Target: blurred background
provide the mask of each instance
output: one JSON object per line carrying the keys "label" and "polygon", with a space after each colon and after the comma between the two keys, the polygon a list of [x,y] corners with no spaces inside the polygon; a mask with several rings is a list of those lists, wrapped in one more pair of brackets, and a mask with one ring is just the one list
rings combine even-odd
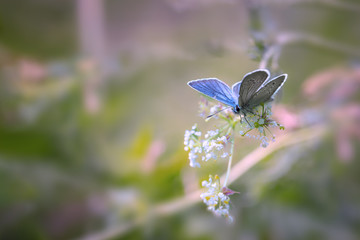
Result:
{"label": "blurred background", "polygon": [[[245,0],[61,0],[0,0],[0,239],[243,239],[250,240],[265,239],[360,239],[360,93],[360,3],[356,0]],[[202,169],[190,169],[183,145],[184,131],[197,122],[201,128],[212,127],[213,123],[206,123],[198,115],[199,95],[185,84],[190,80],[207,77],[217,77],[230,85],[241,80],[244,74],[260,67],[267,67],[273,74],[288,73],[289,77],[273,109],[275,118],[287,128],[282,134],[289,140],[284,146],[271,150],[249,170],[235,178],[230,188],[241,193],[231,197],[231,211],[236,223],[229,225],[212,215],[197,197],[190,202],[187,197],[200,188],[200,183],[210,175],[225,173],[226,163],[209,163]],[[234,165],[253,151],[266,151],[258,148],[259,142],[238,138],[236,142]]]}

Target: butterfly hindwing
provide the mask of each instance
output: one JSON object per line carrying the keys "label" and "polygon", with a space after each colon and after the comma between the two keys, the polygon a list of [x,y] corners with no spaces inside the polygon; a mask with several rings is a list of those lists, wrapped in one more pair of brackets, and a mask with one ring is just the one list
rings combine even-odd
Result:
{"label": "butterfly hindwing", "polygon": [[208,96],[225,104],[230,106],[235,107],[236,105],[235,99],[231,90],[229,86],[220,80],[215,78],[207,78],[203,79],[195,80],[188,82],[189,86],[203,94]]}
{"label": "butterfly hindwing", "polygon": [[271,101],[273,97],[285,82],[287,77],[287,74],[283,74],[265,83],[265,85],[260,88],[249,100],[247,103],[247,108],[252,108],[264,103]]}
{"label": "butterfly hindwing", "polygon": [[269,77],[269,71],[265,69],[259,69],[245,75],[239,87],[238,98],[238,102],[239,106],[241,106],[246,105],[251,98],[252,98],[259,88]]}

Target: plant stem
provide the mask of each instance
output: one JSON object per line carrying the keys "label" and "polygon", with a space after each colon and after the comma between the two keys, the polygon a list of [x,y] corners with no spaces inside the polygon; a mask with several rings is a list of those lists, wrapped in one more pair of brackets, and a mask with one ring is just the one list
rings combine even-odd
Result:
{"label": "plant stem", "polygon": [[229,175],[230,175],[231,168],[233,155],[234,145],[234,137],[232,137],[230,141],[231,141],[230,157],[229,158],[227,170],[226,177],[224,182],[223,187],[226,187]]}
{"label": "plant stem", "polygon": [[[255,150],[247,155],[233,167],[232,176],[229,177],[229,182],[231,183],[243,175],[262,160],[277,151],[284,148],[298,144],[307,143],[310,141],[318,140],[325,137],[326,133],[329,133],[329,128],[325,125],[318,125],[309,127],[291,132],[283,136],[280,136],[277,141],[265,149],[259,147]],[[180,212],[189,207],[201,201],[199,197],[203,190],[199,189],[192,192],[185,196],[170,200],[169,202],[160,203],[152,207],[154,216],[166,216]],[[91,233],[78,239],[79,240],[103,240],[122,236],[138,226],[146,223],[146,219],[143,217],[139,217],[138,219],[128,224],[115,225],[99,231],[97,232]],[[1,161],[0,166],[1,168]]]}
{"label": "plant stem", "polygon": [[259,64],[259,68],[262,69],[267,68],[270,62],[271,58],[275,55],[277,50],[279,50],[279,46],[277,45],[272,45],[272,47],[271,45],[267,51],[266,50]]}

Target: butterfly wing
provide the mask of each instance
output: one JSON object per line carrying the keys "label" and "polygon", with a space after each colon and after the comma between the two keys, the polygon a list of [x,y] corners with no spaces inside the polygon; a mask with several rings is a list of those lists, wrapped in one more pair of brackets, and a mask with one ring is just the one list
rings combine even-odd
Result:
{"label": "butterfly wing", "polygon": [[260,88],[249,100],[247,104],[247,105],[250,109],[259,105],[262,103],[265,103],[270,101],[273,100],[273,97],[279,90],[285,82],[287,78],[287,74],[283,74],[265,83],[265,85]]}
{"label": "butterfly wing", "polygon": [[242,81],[240,81],[236,83],[232,86],[232,90],[235,97],[238,98],[239,96],[240,89]]}
{"label": "butterfly wing", "polygon": [[220,80],[215,78],[207,78],[205,79],[194,80],[189,82],[188,81],[188,85],[199,92],[210,97],[227,105],[234,107],[236,106],[236,102],[232,92],[229,86]]}
{"label": "butterfly wing", "polygon": [[[252,98],[259,88],[269,77],[269,71],[265,69],[259,69],[245,75],[239,87],[238,98],[238,102],[239,106],[241,106],[246,105],[251,98]],[[235,89],[236,91],[237,89],[237,85]]]}

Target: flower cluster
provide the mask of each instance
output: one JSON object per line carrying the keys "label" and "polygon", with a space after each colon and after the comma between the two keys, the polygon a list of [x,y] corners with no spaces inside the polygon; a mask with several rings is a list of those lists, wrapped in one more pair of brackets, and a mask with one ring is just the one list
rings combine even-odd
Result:
{"label": "flower cluster", "polygon": [[200,196],[204,203],[208,206],[207,209],[212,212],[217,216],[221,216],[226,218],[230,223],[233,222],[233,218],[229,213],[229,208],[230,199],[229,195],[233,194],[234,192],[227,188],[221,188],[220,183],[220,178],[216,174],[214,178],[211,174],[208,181],[204,180],[201,185],[206,188],[206,192],[202,193]]}
{"label": "flower cluster", "polygon": [[203,140],[202,137],[202,133],[198,129],[196,123],[191,130],[186,130],[185,132],[184,139],[185,151],[189,151],[189,158],[191,167],[200,167],[200,163],[197,160],[201,158],[202,161],[207,161],[211,159],[225,158],[229,156],[229,153],[225,151],[225,147],[228,142],[230,135],[230,133],[226,135],[222,135],[222,131],[218,129],[214,131],[208,131],[205,135]]}
{"label": "flower cluster", "polygon": [[[212,118],[218,119],[221,123],[217,126],[216,130],[212,130],[203,135],[196,124],[189,130],[185,130],[184,140],[185,150],[189,152],[188,159],[189,157],[191,167],[201,167],[200,162],[212,159],[216,160],[220,158],[228,158],[228,169],[224,183],[224,187],[220,187],[220,179],[217,175],[214,177],[210,176],[208,181],[203,181],[202,186],[207,190],[199,196],[207,206],[207,208],[217,216],[225,217],[230,223],[234,220],[229,214],[230,195],[234,194],[235,192],[226,187],[227,182],[231,167],[233,148],[234,150],[234,132],[239,132],[241,136],[257,139],[261,141],[260,146],[265,147],[269,145],[270,140],[275,141],[275,136],[270,130],[270,128],[278,127],[279,129],[283,129],[283,127],[270,118],[272,114],[271,109],[271,105],[261,105],[251,110],[251,113],[235,114],[231,108],[225,106],[220,103],[216,103],[208,102],[204,97],[200,102],[200,116],[208,120]],[[229,153],[227,150],[227,145],[231,145]]]}
{"label": "flower cluster", "polygon": [[270,141],[275,141],[275,135],[271,132],[270,128],[278,128],[281,130],[285,128],[275,121],[271,119],[272,113],[270,104],[263,104],[253,109],[252,108],[252,113],[248,113],[245,115],[241,115],[241,116],[234,114],[232,110],[225,107],[220,103],[216,103],[210,102],[206,99],[202,98],[199,105],[200,109],[200,116],[206,118],[207,116],[211,116],[217,119],[225,120],[225,124],[227,124],[229,128],[235,129],[236,128],[240,129],[239,134],[243,136],[261,141],[260,146],[264,147],[264,148],[268,146]]}
{"label": "flower cluster", "polygon": [[[271,105],[262,105],[258,107],[253,109],[253,113],[247,115],[243,117],[247,124],[243,124],[239,133],[243,136],[256,139],[261,140],[260,146],[264,147],[264,148],[268,146],[270,141],[275,141],[275,136],[270,130],[271,127],[277,127],[281,130],[285,128],[270,118],[272,114]],[[250,134],[251,130],[255,130],[255,134]]]}

